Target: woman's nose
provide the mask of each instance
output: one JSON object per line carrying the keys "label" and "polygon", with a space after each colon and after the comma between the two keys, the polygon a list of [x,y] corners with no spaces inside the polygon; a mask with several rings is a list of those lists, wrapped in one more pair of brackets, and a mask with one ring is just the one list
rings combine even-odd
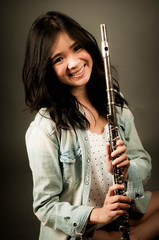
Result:
{"label": "woman's nose", "polygon": [[69,69],[76,68],[74,67],[78,66],[80,60],[75,56],[70,56],[68,59],[67,64],[67,68]]}

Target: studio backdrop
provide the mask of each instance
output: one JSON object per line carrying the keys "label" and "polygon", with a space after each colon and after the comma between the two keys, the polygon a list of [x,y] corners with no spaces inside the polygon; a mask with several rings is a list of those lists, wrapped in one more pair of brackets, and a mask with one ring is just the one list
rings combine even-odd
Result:
{"label": "studio backdrop", "polygon": [[39,223],[32,211],[32,177],[29,167],[25,144],[25,133],[28,126],[33,117],[28,114],[25,110],[24,95],[22,80],[22,71],[27,34],[31,25],[36,18],[47,11],[55,10],[60,11],[71,16],[95,36],[100,47],[100,24],[105,22],[108,32],[111,61],[119,73],[119,80],[122,92],[129,103],[129,106],[135,117],[135,121],[137,129],[143,144],[146,149],[151,155],[153,164],[152,177],[145,189],[154,190],[159,189],[159,179],[158,175],[159,165],[159,142],[158,138],[159,134],[158,125],[159,109],[158,105],[159,101],[159,30],[158,26],[159,20],[159,0],[116,0],[55,0],[7,0],[1,2],[0,26],[1,28],[1,54],[0,58],[1,78],[1,127],[1,168],[2,172],[1,177],[1,198],[3,205],[1,205],[2,221],[2,230],[0,234],[6,240],[37,240],[39,232]]}

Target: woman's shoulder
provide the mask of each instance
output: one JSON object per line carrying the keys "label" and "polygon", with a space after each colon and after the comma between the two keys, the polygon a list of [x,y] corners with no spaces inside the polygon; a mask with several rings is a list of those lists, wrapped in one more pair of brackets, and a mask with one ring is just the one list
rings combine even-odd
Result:
{"label": "woman's shoulder", "polygon": [[127,105],[124,105],[123,108],[117,106],[116,108],[117,110],[117,115],[121,118],[128,118],[133,117],[133,115],[131,111]]}
{"label": "woman's shoulder", "polygon": [[134,117],[131,111],[128,107],[129,106],[124,106],[123,108],[119,107],[115,108],[117,109],[117,117],[119,124],[123,125],[128,124],[129,124],[134,121]]}
{"label": "woman's shoulder", "polygon": [[55,122],[51,119],[49,112],[47,108],[41,108],[37,113],[35,116],[34,120],[31,122],[28,129],[36,128],[42,131],[48,135],[52,135],[55,131],[56,130],[56,126]]}

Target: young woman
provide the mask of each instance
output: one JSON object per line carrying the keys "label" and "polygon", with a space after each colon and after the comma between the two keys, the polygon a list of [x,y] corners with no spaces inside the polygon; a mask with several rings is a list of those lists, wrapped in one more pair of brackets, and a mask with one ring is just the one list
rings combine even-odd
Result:
{"label": "young woman", "polygon": [[[26,48],[26,53],[23,71],[23,80],[25,88],[26,103],[31,111],[37,111],[36,117],[29,127],[26,134],[26,142],[28,155],[33,177],[34,187],[33,191],[34,199],[33,207],[36,215],[41,222],[40,240],[46,240],[86,239],[99,240],[120,239],[120,234],[116,229],[116,220],[128,210],[131,214],[130,221],[131,229],[130,233],[131,239],[152,239],[159,234],[159,217],[158,193],[144,192],[143,185],[150,177],[151,161],[148,153],[144,150],[136,131],[132,115],[127,106],[126,102],[119,92],[119,88],[116,84],[116,102],[119,131],[121,139],[117,141],[117,149],[110,154],[107,121],[107,97],[104,74],[103,61],[100,51],[93,36],[79,25],[76,21],[65,15],[57,12],[49,12],[38,18],[33,24],[29,33]],[[113,165],[125,168],[124,174],[127,181],[127,196],[114,195],[114,190],[124,189],[123,185],[113,183]],[[149,225],[153,220],[153,228],[149,229],[144,227]],[[112,163],[111,157],[117,157]]]}

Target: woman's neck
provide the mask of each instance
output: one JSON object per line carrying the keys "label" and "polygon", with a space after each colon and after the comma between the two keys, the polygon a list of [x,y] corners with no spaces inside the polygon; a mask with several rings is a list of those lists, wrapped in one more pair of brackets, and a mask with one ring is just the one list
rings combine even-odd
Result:
{"label": "woman's neck", "polygon": [[77,98],[78,102],[82,104],[82,105],[86,105],[90,104],[90,102],[87,92],[86,86],[80,86],[82,87],[71,88],[70,93],[71,91],[71,94]]}
{"label": "woman's neck", "polygon": [[107,122],[105,118],[99,115],[98,111],[94,107],[89,99],[85,85],[84,87],[76,88],[72,88],[71,90],[71,94],[75,96],[80,104],[80,106],[83,110],[85,113],[85,115],[90,124],[89,130],[94,133],[100,134],[102,133]]}

